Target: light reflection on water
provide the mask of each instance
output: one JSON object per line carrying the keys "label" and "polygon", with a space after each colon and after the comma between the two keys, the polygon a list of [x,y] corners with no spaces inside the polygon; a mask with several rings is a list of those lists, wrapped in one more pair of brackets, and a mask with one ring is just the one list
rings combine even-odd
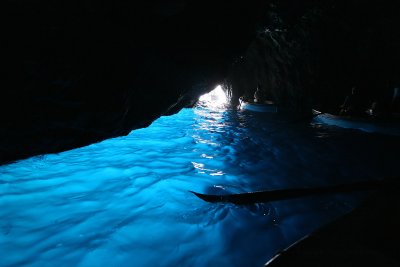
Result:
{"label": "light reflection on water", "polygon": [[400,147],[399,140],[394,138],[314,125],[303,122],[290,122],[254,113],[198,109],[185,109],[173,116],[160,118],[147,128],[134,131],[129,135],[58,154],[35,157],[0,167],[0,266],[248,266],[261,266],[279,250],[334,218],[351,210],[364,198],[362,194],[344,194],[288,200],[248,206],[236,206],[229,204],[208,204],[194,197],[188,190],[212,193],[242,192],[268,189],[326,185],[399,174],[397,167],[400,159],[393,156]]}

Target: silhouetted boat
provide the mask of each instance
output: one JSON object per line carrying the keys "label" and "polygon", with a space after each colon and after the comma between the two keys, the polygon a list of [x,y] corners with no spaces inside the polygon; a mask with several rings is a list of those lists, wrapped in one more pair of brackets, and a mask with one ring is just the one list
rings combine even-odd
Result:
{"label": "silhouetted boat", "polygon": [[240,100],[240,109],[242,110],[246,110],[258,112],[277,113],[278,111],[278,109],[276,105],[272,103],[263,103],[247,102],[241,99]]}
{"label": "silhouetted boat", "polygon": [[346,116],[342,116],[325,113],[321,112],[317,110],[312,110],[314,117],[314,121],[317,122],[340,127],[344,128],[348,128],[361,130],[366,132],[377,133],[400,136],[400,120],[395,118],[389,119],[385,119],[362,117]]}

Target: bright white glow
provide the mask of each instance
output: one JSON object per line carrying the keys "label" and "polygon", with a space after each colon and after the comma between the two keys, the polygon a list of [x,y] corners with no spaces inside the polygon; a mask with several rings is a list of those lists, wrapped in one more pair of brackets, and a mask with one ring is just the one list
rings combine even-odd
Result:
{"label": "bright white glow", "polygon": [[220,85],[218,85],[215,89],[208,93],[201,96],[199,99],[202,105],[213,108],[223,107],[228,103],[228,99],[224,91]]}

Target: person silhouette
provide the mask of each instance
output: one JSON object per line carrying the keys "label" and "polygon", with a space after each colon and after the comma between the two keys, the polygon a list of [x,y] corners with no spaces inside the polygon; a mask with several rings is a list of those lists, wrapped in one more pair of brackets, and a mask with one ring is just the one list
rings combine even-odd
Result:
{"label": "person silhouette", "polygon": [[360,97],[358,93],[358,91],[356,87],[352,87],[351,92],[351,94],[347,96],[346,97],[343,103],[340,107],[339,115],[358,115],[356,114],[360,113]]}

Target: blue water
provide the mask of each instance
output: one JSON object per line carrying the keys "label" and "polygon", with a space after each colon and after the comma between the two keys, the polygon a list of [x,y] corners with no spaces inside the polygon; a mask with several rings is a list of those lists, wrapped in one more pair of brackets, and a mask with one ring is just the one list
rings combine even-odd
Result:
{"label": "blue water", "polygon": [[0,167],[0,266],[136,266],[262,266],[278,251],[337,217],[350,211],[366,197],[364,193],[342,194],[287,200],[247,206],[236,206],[232,204],[210,204],[198,199],[188,191],[223,193],[327,185],[398,175],[400,158],[393,156],[399,151],[400,143],[398,138],[341,129],[307,122],[293,121],[257,113],[196,108],[183,110],[175,115],[158,119],[148,128],[133,131],[128,135],[66,152],[35,157]]}

